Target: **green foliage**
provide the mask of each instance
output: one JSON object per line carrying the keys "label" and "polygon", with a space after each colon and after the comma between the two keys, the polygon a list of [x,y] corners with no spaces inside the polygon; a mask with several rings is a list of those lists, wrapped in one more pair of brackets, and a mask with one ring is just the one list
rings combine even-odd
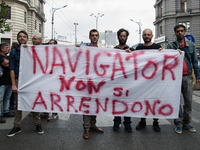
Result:
{"label": "green foliage", "polygon": [[6,32],[11,31],[12,28],[11,23],[6,22],[7,19],[6,19],[9,15],[10,14],[6,12],[6,7],[8,7],[4,1],[3,0],[0,4],[0,33],[5,33],[6,30]]}

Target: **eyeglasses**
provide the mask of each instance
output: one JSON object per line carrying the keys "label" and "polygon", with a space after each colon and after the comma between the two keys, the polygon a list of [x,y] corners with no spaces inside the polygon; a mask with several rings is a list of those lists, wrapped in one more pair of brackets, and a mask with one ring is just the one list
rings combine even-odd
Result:
{"label": "eyeglasses", "polygon": [[143,36],[151,36],[151,34],[143,34]]}
{"label": "eyeglasses", "polygon": [[28,38],[25,36],[18,36],[18,38]]}
{"label": "eyeglasses", "polygon": [[32,40],[37,40],[39,38],[32,38]]}
{"label": "eyeglasses", "polygon": [[183,32],[185,31],[183,30],[177,30],[176,33]]}

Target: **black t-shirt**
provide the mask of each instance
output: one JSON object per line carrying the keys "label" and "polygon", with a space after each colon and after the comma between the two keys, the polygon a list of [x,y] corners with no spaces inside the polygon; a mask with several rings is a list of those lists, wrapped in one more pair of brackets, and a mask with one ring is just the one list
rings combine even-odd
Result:
{"label": "black t-shirt", "polygon": [[158,44],[153,43],[151,46],[148,46],[140,45],[136,47],[136,50],[140,50],[149,49],[158,49],[162,47]]}
{"label": "black t-shirt", "polygon": [[[127,46],[123,48],[123,50],[130,49],[131,51],[135,51],[134,50],[133,48],[129,48],[129,46]],[[116,49],[122,49],[117,46],[113,47]]]}
{"label": "black t-shirt", "polygon": [[2,85],[11,84],[11,80],[10,75],[9,67],[5,67],[2,65],[1,65],[4,60],[5,59],[9,60],[9,57],[8,56],[4,56],[0,54],[0,64],[2,67],[4,71],[3,70],[3,74],[0,78],[0,87]]}

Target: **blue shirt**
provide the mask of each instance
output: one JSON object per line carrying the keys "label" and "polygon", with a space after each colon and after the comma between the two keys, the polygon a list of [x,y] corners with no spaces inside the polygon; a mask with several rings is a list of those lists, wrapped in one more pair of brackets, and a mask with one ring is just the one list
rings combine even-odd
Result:
{"label": "blue shirt", "polygon": [[15,78],[17,79],[19,75],[19,67],[20,55],[20,51],[19,46],[18,48],[11,50],[9,57],[9,70],[14,70],[15,74]]}
{"label": "blue shirt", "polygon": [[200,78],[200,69],[198,65],[198,61],[196,49],[194,43],[193,44],[190,40],[189,42],[185,37],[185,46],[183,47],[182,48],[180,44],[177,40],[168,44],[167,47],[169,49],[180,49],[185,52],[185,57],[184,57],[187,67],[189,76],[190,75],[192,74],[192,67],[194,70],[194,72],[196,76],[196,79],[199,80]]}

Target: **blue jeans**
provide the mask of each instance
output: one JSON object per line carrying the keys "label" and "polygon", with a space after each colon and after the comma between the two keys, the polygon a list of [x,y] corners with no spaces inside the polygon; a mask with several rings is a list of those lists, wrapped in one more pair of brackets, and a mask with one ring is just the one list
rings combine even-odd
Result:
{"label": "blue jeans", "polygon": [[10,84],[6,84],[8,85],[1,85],[0,88],[0,117],[2,115],[1,112],[2,112],[1,108],[2,108],[1,104],[2,104],[1,102],[3,101],[3,109],[3,113],[8,113],[9,111],[9,100],[12,93],[12,85]]}

